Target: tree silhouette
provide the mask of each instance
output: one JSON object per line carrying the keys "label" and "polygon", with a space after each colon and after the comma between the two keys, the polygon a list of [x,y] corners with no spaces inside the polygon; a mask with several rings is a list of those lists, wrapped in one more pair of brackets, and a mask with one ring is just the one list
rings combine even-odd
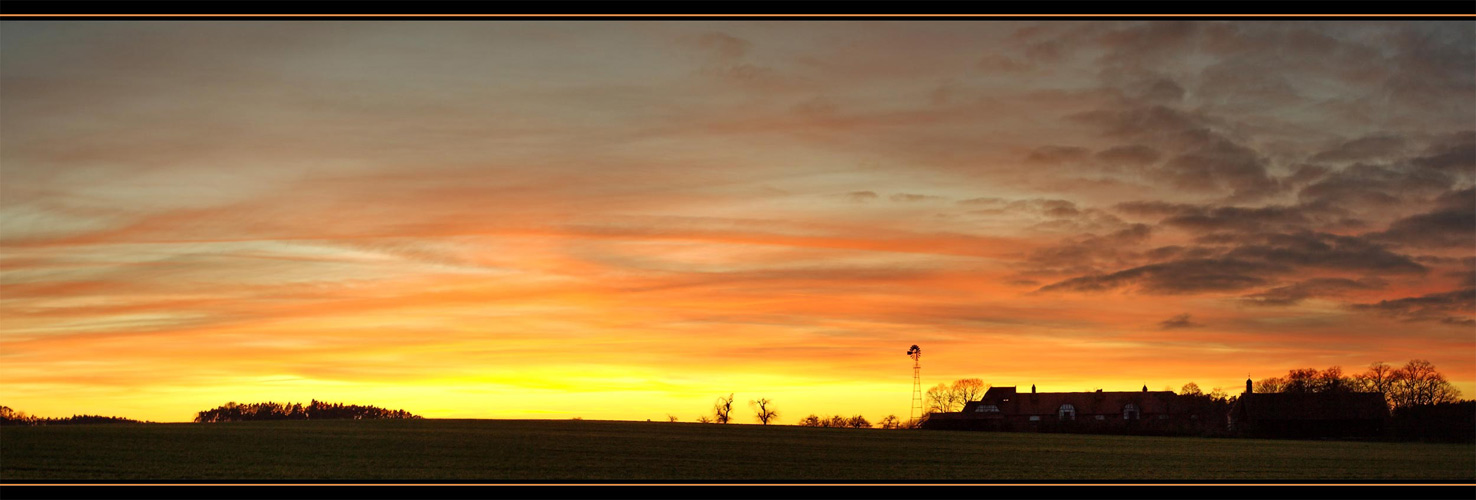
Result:
{"label": "tree silhouette", "polygon": [[773,402],[765,397],[760,399],[750,401],[750,406],[754,408],[758,419],[763,425],[767,425],[771,420],[777,417],[778,412],[769,407]]}
{"label": "tree silhouette", "polygon": [[1201,390],[1197,384],[1193,382],[1189,382],[1181,388],[1179,394],[1182,395],[1197,396],[1202,394]]}
{"label": "tree silhouette", "polygon": [[1431,361],[1418,359],[1409,361],[1406,365],[1393,372],[1390,394],[1396,408],[1401,408],[1442,403],[1458,402],[1460,394],[1435,368]]}
{"label": "tree silhouette", "polygon": [[951,412],[953,407],[956,396],[950,389],[948,385],[940,382],[939,384],[931,388],[926,392],[927,410],[925,413],[934,413]]}
{"label": "tree silhouette", "polygon": [[853,428],[869,428],[871,425],[863,416],[858,414],[846,420],[846,426]]}
{"label": "tree silhouette", "polygon": [[678,421],[678,417],[674,415],[670,414],[665,415],[667,416],[669,422],[676,422]]}
{"label": "tree silhouette", "polygon": [[822,419],[815,414],[811,414],[801,420],[797,425],[801,426],[810,427],[822,427]]}
{"label": "tree silhouette", "polygon": [[24,412],[16,411],[7,406],[0,406],[0,425],[9,426],[30,426],[53,425],[88,424],[144,423],[137,420],[113,416],[87,415],[75,415],[64,418],[44,418],[28,415]]}
{"label": "tree silhouette", "polygon": [[734,400],[733,393],[726,397],[719,397],[714,406],[714,414],[715,412],[714,422],[721,424],[727,424],[730,420],[731,407]]}
{"label": "tree silhouette", "polygon": [[977,400],[981,398],[989,386],[984,383],[981,379],[975,378],[969,379],[960,379],[956,381],[950,386],[950,390],[954,393],[952,400],[957,404],[959,408],[971,401]]}
{"label": "tree silhouette", "polygon": [[895,429],[900,427],[900,421],[896,415],[889,415],[882,419],[878,424],[878,426],[884,429]]}
{"label": "tree silhouette", "polygon": [[1391,395],[1395,368],[1383,362],[1376,362],[1371,364],[1366,372],[1356,377],[1355,380],[1359,390],[1366,392],[1376,392],[1385,395],[1386,403],[1390,408],[1394,406]]}
{"label": "tree silhouette", "polygon": [[201,423],[264,420],[386,419],[417,419],[422,418],[404,410],[390,410],[373,406],[351,405],[321,402],[314,399],[306,406],[299,404],[280,404],[273,402],[242,404],[230,402],[214,409],[199,412],[193,421]]}

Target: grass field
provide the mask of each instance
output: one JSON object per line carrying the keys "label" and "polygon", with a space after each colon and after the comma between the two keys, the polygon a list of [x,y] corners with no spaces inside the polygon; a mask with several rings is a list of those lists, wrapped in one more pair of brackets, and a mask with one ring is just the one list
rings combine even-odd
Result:
{"label": "grass field", "polygon": [[1451,444],[1255,440],[935,431],[902,431],[644,422],[483,420],[368,420],[364,421],[300,421],[203,424],[121,424],[0,428],[0,480],[186,480],[190,479],[367,480],[935,480],[1348,480],[1476,480],[1476,446]]}

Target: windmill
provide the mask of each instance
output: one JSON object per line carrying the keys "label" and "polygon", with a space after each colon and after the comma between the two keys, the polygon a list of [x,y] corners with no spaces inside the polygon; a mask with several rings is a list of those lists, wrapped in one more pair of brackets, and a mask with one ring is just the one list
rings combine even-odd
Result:
{"label": "windmill", "polygon": [[912,345],[907,353],[914,361],[914,374],[912,398],[909,422],[916,422],[923,412],[923,395],[921,387],[920,374],[920,359],[921,351],[918,345]]}

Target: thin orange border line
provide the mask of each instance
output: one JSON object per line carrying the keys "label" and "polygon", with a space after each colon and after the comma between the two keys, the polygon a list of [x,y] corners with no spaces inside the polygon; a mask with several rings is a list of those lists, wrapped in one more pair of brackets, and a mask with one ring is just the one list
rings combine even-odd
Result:
{"label": "thin orange border line", "polygon": [[849,486],[1058,486],[1306,486],[1310,487],[1323,486],[1476,486],[1476,482],[1470,483],[1194,483],[1190,482],[1182,483],[967,483],[841,483],[120,483],[116,484],[106,483],[65,484],[61,483],[0,483],[0,487],[7,486],[238,486]]}
{"label": "thin orange border line", "polygon": [[794,17],[984,17],[1006,18],[1011,17],[1094,17],[1103,18],[1126,17],[1422,17],[1476,17],[1476,13],[1448,14],[10,14],[0,13],[0,17],[296,17],[530,17],[607,17],[611,18],[630,17],[766,17],[771,18]]}

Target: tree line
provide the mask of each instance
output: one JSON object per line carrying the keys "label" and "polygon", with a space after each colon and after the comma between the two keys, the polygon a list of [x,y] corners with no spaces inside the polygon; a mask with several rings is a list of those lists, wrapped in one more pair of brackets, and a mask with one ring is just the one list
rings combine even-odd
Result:
{"label": "tree line", "polygon": [[339,403],[326,403],[314,399],[307,405],[296,403],[281,404],[273,402],[242,404],[231,402],[213,409],[198,412],[193,422],[202,423],[242,421],[273,420],[382,419],[420,419],[421,417],[404,410],[392,410],[366,405],[346,405]]}
{"label": "tree line", "polygon": [[1407,362],[1403,367],[1395,368],[1383,362],[1372,363],[1362,374],[1345,375],[1340,367],[1336,366],[1319,371],[1311,368],[1290,370],[1286,376],[1263,379],[1253,384],[1253,392],[1264,393],[1376,392],[1384,395],[1387,404],[1391,410],[1420,406],[1459,402],[1461,393],[1451,385],[1432,363],[1426,360],[1417,359]]}
{"label": "tree line", "polygon": [[926,409],[925,413],[937,413],[961,411],[968,402],[981,399],[985,392],[991,387],[978,378],[958,379],[950,384],[941,383],[929,389],[925,395]]}
{"label": "tree line", "polygon": [[137,420],[113,416],[87,415],[75,415],[64,418],[45,418],[29,415],[24,412],[14,410],[7,406],[0,406],[0,425],[8,426],[23,425],[27,426],[48,425],[97,424],[130,423],[145,423]]}

